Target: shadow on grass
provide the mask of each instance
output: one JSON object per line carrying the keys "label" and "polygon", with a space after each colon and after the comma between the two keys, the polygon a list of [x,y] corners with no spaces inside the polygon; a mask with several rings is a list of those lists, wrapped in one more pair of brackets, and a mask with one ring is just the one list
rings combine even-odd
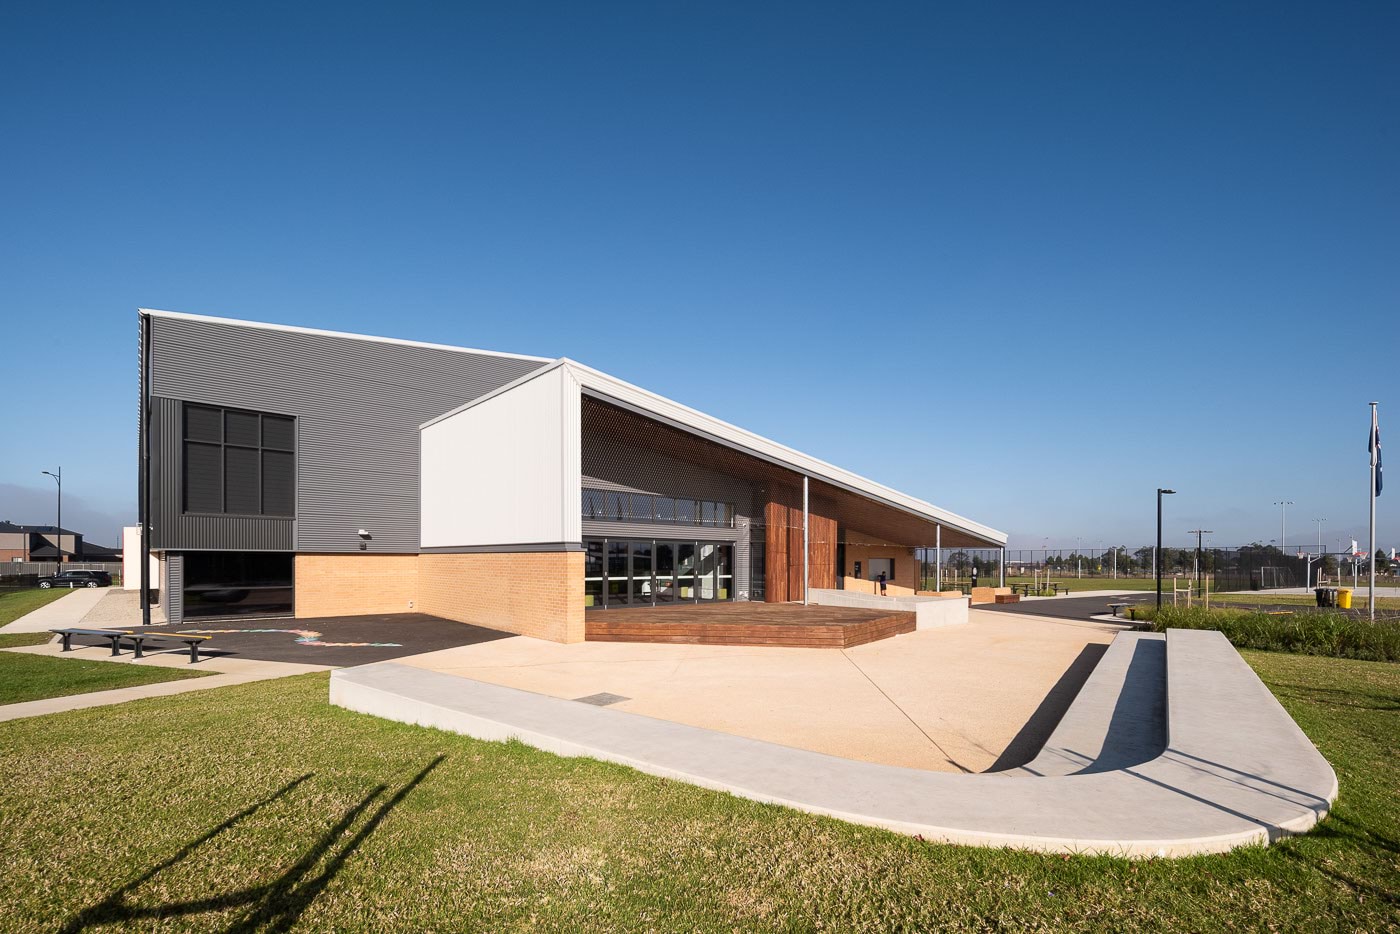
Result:
{"label": "shadow on grass", "polygon": [[[160,873],[177,865],[200,847],[255,814],[260,809],[290,793],[312,775],[300,776],[270,795],[229,818],[204,835],[180,848],[174,855],[106,896],[103,900],[70,918],[59,930],[71,934],[99,925],[175,918],[205,912],[247,907],[249,913],[230,927],[230,932],[288,931],[338,873],[346,861],[377,828],[384,818],[400,803],[446,758],[440,754],[388,799],[383,801],[348,841],[336,843],[389,788],[383,784],[376,787],[349,809],[308,848],[298,861],[269,883],[197,899],[150,906],[129,905],[126,899],[140,887]],[[329,853],[329,857],[315,875],[310,875]]]}

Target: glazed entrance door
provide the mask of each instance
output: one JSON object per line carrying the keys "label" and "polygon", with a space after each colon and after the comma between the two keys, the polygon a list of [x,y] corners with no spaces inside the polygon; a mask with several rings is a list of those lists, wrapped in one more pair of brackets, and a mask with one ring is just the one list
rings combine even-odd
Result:
{"label": "glazed entrance door", "polygon": [[653,593],[657,605],[674,603],[677,596],[676,557],[677,547],[676,543],[658,541],[655,546],[655,569],[653,579]]}
{"label": "glazed entrance door", "polygon": [[689,541],[601,540],[585,540],[585,606],[589,608],[667,605],[679,603],[725,601],[734,599],[735,580],[733,562],[734,548],[732,544]]}

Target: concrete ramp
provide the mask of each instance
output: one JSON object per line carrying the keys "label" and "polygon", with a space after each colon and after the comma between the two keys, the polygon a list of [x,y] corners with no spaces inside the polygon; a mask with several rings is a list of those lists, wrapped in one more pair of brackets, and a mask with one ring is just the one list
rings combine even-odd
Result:
{"label": "concrete ramp", "polygon": [[[1103,677],[1087,683],[1040,756],[1016,772],[955,775],[855,761],[386,662],[331,673],[330,701],[348,709],[492,740],[514,739],[560,755],[589,756],[749,798],[950,843],[1071,853],[1099,853],[1130,857],[1173,856],[1220,852],[1306,831],[1326,814],[1338,791],[1334,771],[1229,643],[1217,632],[1172,630],[1163,637],[1120,634]],[[1161,724],[1136,708],[1158,696],[1146,682],[1160,678]]]}

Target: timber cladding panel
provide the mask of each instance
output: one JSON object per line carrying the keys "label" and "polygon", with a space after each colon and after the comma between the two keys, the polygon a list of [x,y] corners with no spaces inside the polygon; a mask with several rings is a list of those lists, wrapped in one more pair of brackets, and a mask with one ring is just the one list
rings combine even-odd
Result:
{"label": "timber cladding panel", "polygon": [[584,640],[584,555],[581,551],[504,553],[426,554],[419,556],[420,611],[448,619],[556,642],[579,642]]}
{"label": "timber cladding panel", "polygon": [[340,554],[336,555],[300,554],[295,557],[295,617],[310,618],[414,612],[418,610],[419,568],[418,555],[362,554]]}
{"label": "timber cladding panel", "polygon": [[[794,490],[775,490],[765,509],[766,530],[765,553],[766,590],[765,599],[768,603],[803,600],[803,515],[800,489]],[[830,516],[831,510],[818,499],[810,499],[808,513],[808,574],[812,588],[834,589],[836,576],[836,552],[839,535],[836,519]]]}

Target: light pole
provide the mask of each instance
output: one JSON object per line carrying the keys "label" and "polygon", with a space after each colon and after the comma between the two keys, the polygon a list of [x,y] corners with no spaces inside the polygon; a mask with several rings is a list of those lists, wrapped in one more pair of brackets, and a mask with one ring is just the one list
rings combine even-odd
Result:
{"label": "light pole", "polygon": [[1160,610],[1162,597],[1162,567],[1163,563],[1161,555],[1162,543],[1162,496],[1175,494],[1176,490],[1161,488],[1157,488],[1157,532],[1156,555],[1156,607]]}
{"label": "light pole", "polygon": [[1195,534],[1197,538],[1196,554],[1195,556],[1194,575],[1199,596],[1200,580],[1199,568],[1202,548],[1202,538],[1203,534],[1214,534],[1214,530],[1195,529],[1197,530],[1189,530],[1187,534]]}
{"label": "light pole", "polygon": [[1279,541],[1279,550],[1286,553],[1286,509],[1287,505],[1294,505],[1293,501],[1279,501],[1272,504],[1281,508],[1281,535]]}
{"label": "light pole", "polygon": [[61,564],[63,559],[62,539],[61,506],[62,473],[60,465],[56,472],[42,471],[41,473],[55,479],[57,486],[57,521],[55,539],[58,564]]}

